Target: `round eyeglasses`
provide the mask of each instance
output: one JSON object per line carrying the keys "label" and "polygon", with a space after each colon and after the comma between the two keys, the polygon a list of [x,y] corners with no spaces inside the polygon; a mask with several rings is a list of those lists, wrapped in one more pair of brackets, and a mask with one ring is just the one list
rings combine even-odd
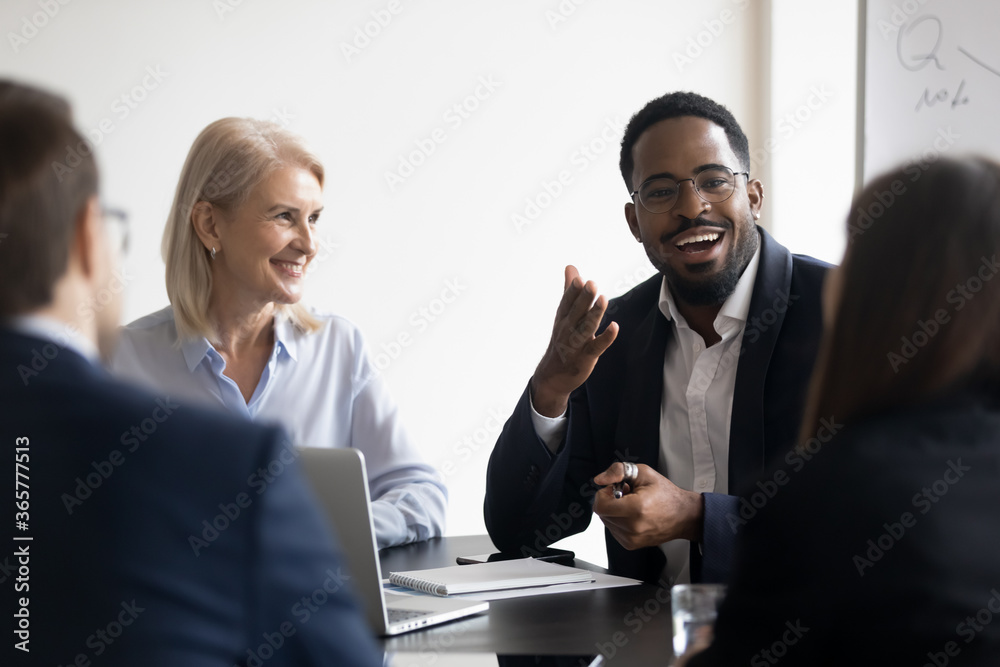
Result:
{"label": "round eyeglasses", "polygon": [[701,171],[693,178],[677,180],[666,177],[654,177],[641,184],[630,196],[634,197],[638,194],[639,201],[646,210],[655,214],[668,212],[673,209],[679,197],[679,185],[686,181],[691,181],[695,191],[701,199],[712,204],[727,201],[735,190],[737,176],[743,175],[749,179],[749,172],[734,172],[726,167],[711,167]]}

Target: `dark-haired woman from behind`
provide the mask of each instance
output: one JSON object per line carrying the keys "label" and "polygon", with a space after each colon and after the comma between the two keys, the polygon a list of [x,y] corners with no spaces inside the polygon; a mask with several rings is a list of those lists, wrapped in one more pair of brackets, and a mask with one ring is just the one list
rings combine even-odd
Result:
{"label": "dark-haired woman from behind", "polygon": [[[830,277],[825,296],[826,331],[811,386],[798,449],[764,476],[778,488],[752,519],[745,520],[737,570],[719,614],[712,646],[687,660],[687,665],[1000,665],[1000,339],[1000,164],[973,158],[934,162],[915,182],[901,168],[874,181],[855,199],[848,222],[849,243],[842,265]],[[887,191],[901,192],[879,217],[860,219]]]}

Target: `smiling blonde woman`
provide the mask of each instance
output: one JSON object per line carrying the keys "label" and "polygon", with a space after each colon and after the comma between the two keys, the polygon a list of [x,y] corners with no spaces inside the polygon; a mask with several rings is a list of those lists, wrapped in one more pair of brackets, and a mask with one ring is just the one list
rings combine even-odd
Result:
{"label": "smiling blonde woman", "polygon": [[307,266],[316,255],[315,229],[322,210],[323,166],[298,137],[272,122],[226,117],[207,126],[194,142],[184,165],[162,241],[170,306],[125,326],[112,366],[115,373],[183,401],[216,406],[255,421],[281,422],[298,446],[355,447],[367,458],[373,512],[379,548],[442,535],[447,495],[439,474],[424,462],[399,421],[397,408],[372,364],[360,331],[344,318],[316,313],[301,303]]}

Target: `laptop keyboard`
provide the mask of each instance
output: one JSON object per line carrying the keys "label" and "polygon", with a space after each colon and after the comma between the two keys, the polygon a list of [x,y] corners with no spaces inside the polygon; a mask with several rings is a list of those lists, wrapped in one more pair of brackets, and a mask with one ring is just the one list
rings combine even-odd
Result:
{"label": "laptop keyboard", "polygon": [[389,623],[397,623],[409,620],[415,618],[428,615],[426,611],[418,611],[388,608],[387,611]]}

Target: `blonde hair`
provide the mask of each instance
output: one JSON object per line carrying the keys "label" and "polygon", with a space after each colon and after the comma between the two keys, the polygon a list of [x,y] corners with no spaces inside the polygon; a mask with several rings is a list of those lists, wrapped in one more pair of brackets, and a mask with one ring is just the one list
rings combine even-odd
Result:
{"label": "blonde hair", "polygon": [[[209,253],[195,232],[191,218],[196,203],[206,202],[227,212],[235,211],[247,201],[253,189],[275,170],[288,166],[300,167],[313,173],[323,187],[324,169],[318,158],[306,148],[302,139],[273,122],[231,117],[217,120],[206,127],[195,140],[184,163],[162,240],[161,252],[166,265],[166,288],[173,310],[179,338],[183,340],[203,336],[217,343],[218,333],[208,314],[212,283]],[[314,332],[320,328],[320,323],[300,301],[295,304],[279,304],[276,309],[304,332]]]}

